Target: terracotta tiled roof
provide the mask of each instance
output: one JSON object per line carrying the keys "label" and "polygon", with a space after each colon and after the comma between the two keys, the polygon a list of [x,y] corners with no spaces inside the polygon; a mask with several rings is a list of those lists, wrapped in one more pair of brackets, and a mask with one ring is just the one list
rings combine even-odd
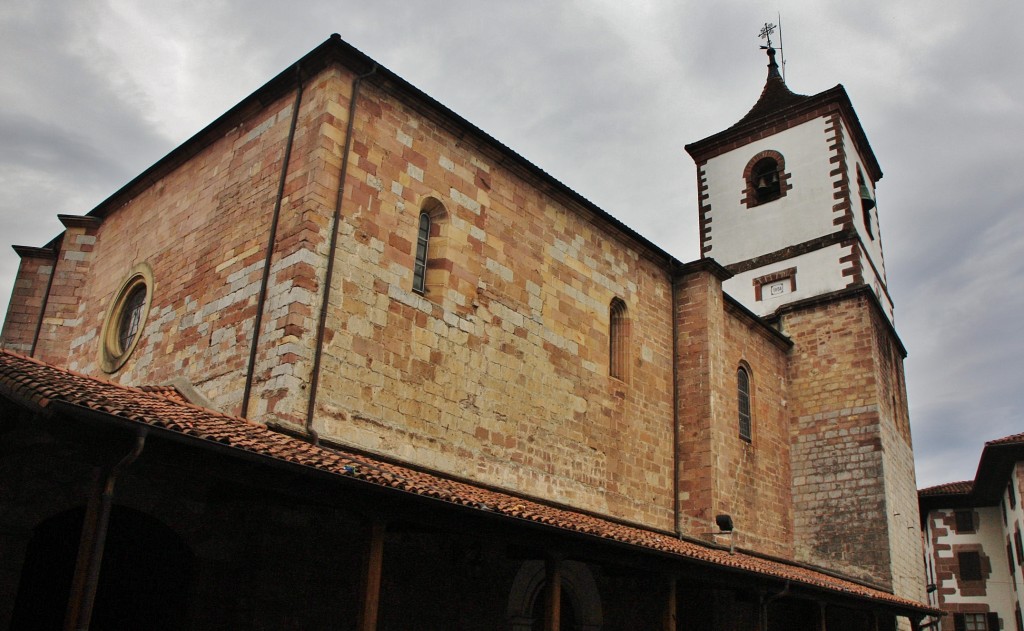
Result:
{"label": "terracotta tiled roof", "polygon": [[986,446],[995,445],[1020,444],[1024,444],[1024,432],[985,442]]}
{"label": "terracotta tiled roof", "polygon": [[159,395],[173,400],[179,403],[187,403],[189,402],[186,397],[173,386],[169,385],[151,385],[147,386],[141,386],[139,389],[145,392]]}
{"label": "terracotta tiled roof", "polygon": [[885,592],[803,567],[737,552],[707,547],[663,534],[552,506],[381,461],[367,456],[320,447],[273,431],[262,425],[182,402],[172,396],[167,398],[163,389],[132,388],[55,367],[6,351],[0,351],[0,395],[42,413],[56,400],[104,412],[115,417],[238,448],[247,452],[311,467],[340,476],[359,479],[378,486],[389,487],[455,504],[488,511],[513,519],[539,523],[563,530],[594,536],[692,560],[870,600],[917,613],[938,613],[926,606]]}
{"label": "terracotta tiled roof", "polygon": [[961,481],[946,483],[925,488],[918,491],[919,496],[951,495],[956,494],[969,494],[973,489],[973,481]]}

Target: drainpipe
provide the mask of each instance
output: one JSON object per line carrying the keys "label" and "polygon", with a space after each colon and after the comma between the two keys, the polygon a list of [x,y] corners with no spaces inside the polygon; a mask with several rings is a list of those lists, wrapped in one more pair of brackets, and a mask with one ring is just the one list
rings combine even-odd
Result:
{"label": "drainpipe", "polygon": [[259,341],[272,261],[285,185],[301,102],[303,87],[301,66],[296,64],[295,71],[297,84],[290,126],[284,154],[268,239],[262,277],[254,322],[254,326],[240,413],[241,418],[247,417]]}
{"label": "drainpipe", "polygon": [[139,428],[133,449],[109,470],[102,486],[96,485],[85,518],[75,571],[74,583],[64,626],[65,631],[88,631],[97,589],[115,486],[118,476],[141,455],[144,448],[147,434],[147,428]]}
{"label": "drainpipe", "polygon": [[327,267],[324,281],[321,306],[315,344],[314,359],[311,373],[307,411],[304,429],[314,446],[319,443],[319,436],[312,426],[314,416],[324,342],[324,338],[338,237],[338,229],[341,217],[341,209],[344,196],[357,100],[361,83],[366,78],[376,73],[379,65],[375,62],[369,72],[358,76],[353,80],[348,114],[348,118],[342,160],[338,192],[331,225],[330,243],[327,255]]}
{"label": "drainpipe", "polygon": [[679,398],[679,371],[678,367],[679,355],[678,347],[679,327],[677,320],[678,299],[677,276],[677,266],[675,260],[671,260],[670,267],[671,299],[672,354],[673,409],[672,413],[673,431],[673,508],[674,526],[677,537],[682,537],[680,490],[680,467],[679,463],[680,457]]}

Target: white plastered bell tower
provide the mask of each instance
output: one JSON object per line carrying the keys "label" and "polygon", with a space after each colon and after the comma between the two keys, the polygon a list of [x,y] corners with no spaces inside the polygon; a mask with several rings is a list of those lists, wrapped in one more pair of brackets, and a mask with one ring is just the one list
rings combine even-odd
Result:
{"label": "white plastered bell tower", "polygon": [[741,120],[726,130],[685,147],[698,165],[702,257],[711,257],[736,275],[724,284],[725,290],[757,315],[770,316],[784,305],[856,287],[869,286],[891,322],[894,309],[889,299],[874,187],[883,175],[842,85],[809,97],[790,92],[779,72],[774,49],[768,48],[768,77],[759,100]]}

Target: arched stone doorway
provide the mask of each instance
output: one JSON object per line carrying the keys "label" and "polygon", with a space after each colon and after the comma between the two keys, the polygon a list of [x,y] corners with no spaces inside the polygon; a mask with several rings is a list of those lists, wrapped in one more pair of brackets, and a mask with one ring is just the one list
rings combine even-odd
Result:
{"label": "arched stone doorway", "polygon": [[[114,506],[111,512],[105,548],[90,628],[116,631],[130,629],[179,630],[188,628],[188,600],[192,566],[192,552],[178,535],[157,519],[128,507]],[[75,567],[85,510],[76,508],[46,519],[35,527],[27,548],[13,612],[11,628],[32,631],[60,631],[63,627]]]}
{"label": "arched stone doorway", "polygon": [[[602,628],[603,620],[600,596],[595,580],[586,564],[574,561],[564,561],[561,566],[562,584],[562,604],[561,631],[598,631]],[[509,597],[508,618],[512,631],[535,631],[543,621],[544,606],[545,564],[541,561],[526,561],[521,566],[513,582]]]}

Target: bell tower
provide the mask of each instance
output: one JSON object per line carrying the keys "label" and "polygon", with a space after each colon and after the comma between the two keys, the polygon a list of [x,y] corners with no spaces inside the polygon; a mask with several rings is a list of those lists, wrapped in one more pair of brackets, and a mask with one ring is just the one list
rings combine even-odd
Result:
{"label": "bell tower", "polygon": [[812,96],[796,95],[786,85],[775,60],[776,51],[768,46],[768,76],[759,100],[743,118],[727,129],[685,147],[698,166],[701,256],[713,258],[734,274],[723,289],[756,314],[769,317],[786,304],[858,286],[869,287],[891,322],[893,301],[889,298],[874,187],[883,175],[845,90],[841,85]]}
{"label": "bell tower", "polygon": [[[811,96],[795,94],[786,85],[769,42],[767,78],[759,99],[744,117],[725,130],[686,146],[698,168],[701,257],[714,259],[734,275],[722,285],[731,298],[778,327],[794,343],[787,357],[784,404],[789,421],[792,496],[790,531],[797,560],[880,585],[904,597],[922,600],[924,583],[916,505],[916,486],[903,367],[905,351],[894,329],[874,188],[883,175],[845,89],[840,85]],[[749,377],[753,384],[761,377],[754,371]]]}

